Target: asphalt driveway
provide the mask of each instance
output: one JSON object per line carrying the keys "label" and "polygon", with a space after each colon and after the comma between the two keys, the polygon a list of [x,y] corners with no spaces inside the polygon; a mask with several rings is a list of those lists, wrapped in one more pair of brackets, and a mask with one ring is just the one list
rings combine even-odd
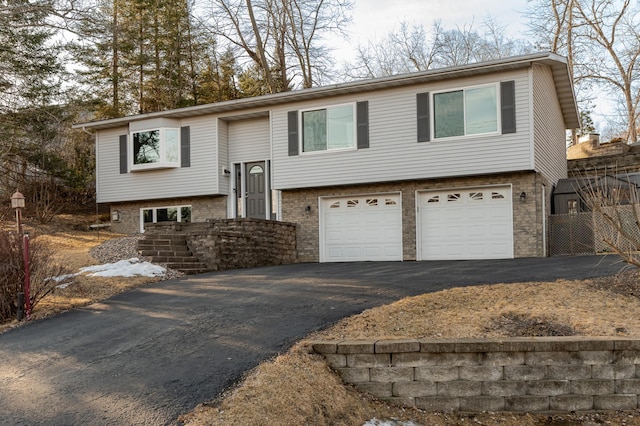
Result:
{"label": "asphalt driveway", "polygon": [[551,281],[561,278],[578,279],[615,274],[625,266],[614,257],[583,256],[517,260],[317,264],[305,264],[249,269],[199,275],[185,279],[160,282],[119,295],[104,302],[35,322],[0,335],[0,425],[126,424],[149,425],[171,424],[181,414],[214,397],[262,361],[288,349],[295,341],[342,318],[404,297],[453,287],[502,282]]}

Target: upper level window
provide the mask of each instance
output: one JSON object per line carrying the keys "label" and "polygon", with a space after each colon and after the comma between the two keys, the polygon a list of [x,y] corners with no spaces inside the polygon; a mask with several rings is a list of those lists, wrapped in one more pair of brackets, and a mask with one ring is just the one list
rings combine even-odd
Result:
{"label": "upper level window", "polygon": [[180,136],[179,129],[175,128],[160,128],[156,129],[134,132],[131,134],[132,144],[131,148],[133,151],[131,157],[132,159],[131,170],[135,170],[170,167],[180,167]]}
{"label": "upper level window", "polygon": [[485,86],[469,88],[452,91],[435,93],[433,97],[433,111],[434,135],[435,139],[480,134],[497,133],[499,128],[498,93],[496,85]]}
{"label": "upper level window", "polygon": [[303,111],[301,114],[302,126],[302,152],[311,152],[344,149],[351,149],[355,148],[355,134],[354,105],[350,104],[320,109]]}

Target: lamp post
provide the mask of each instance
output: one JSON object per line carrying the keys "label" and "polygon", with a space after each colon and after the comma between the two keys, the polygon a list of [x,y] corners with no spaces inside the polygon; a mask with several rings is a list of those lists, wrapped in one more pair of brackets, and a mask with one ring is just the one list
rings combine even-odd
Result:
{"label": "lamp post", "polygon": [[23,232],[21,220],[21,212],[24,207],[25,209],[25,197],[20,192],[16,191],[11,198],[11,206],[16,212],[16,221],[18,233],[18,238],[22,237],[23,241],[22,247],[23,251],[24,283],[23,294],[18,293],[18,310],[19,312],[18,319],[21,319],[22,301],[24,299],[25,308],[27,319],[30,319],[31,310],[30,293],[30,267],[29,244],[29,234]]}

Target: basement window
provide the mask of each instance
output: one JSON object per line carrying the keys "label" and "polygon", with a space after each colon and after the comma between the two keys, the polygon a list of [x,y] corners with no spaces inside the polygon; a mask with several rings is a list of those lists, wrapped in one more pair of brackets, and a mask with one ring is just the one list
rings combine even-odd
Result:
{"label": "basement window", "polygon": [[191,222],[192,207],[188,205],[183,206],[176,206],[162,207],[144,208],[140,210],[140,232],[145,232],[145,225],[151,223],[176,222]]}

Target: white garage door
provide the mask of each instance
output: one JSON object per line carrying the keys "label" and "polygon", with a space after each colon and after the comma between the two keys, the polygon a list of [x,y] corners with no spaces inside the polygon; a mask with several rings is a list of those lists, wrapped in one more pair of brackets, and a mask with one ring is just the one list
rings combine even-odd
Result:
{"label": "white garage door", "polygon": [[454,259],[490,259],[513,258],[513,230],[511,186],[500,186],[498,187],[484,187],[473,189],[459,189],[419,193],[418,200],[419,233],[418,244],[419,257],[423,260]]}
{"label": "white garage door", "polygon": [[393,261],[402,260],[402,221],[401,198],[400,194],[373,194],[334,198],[321,198],[320,203],[320,262],[371,261]]}

